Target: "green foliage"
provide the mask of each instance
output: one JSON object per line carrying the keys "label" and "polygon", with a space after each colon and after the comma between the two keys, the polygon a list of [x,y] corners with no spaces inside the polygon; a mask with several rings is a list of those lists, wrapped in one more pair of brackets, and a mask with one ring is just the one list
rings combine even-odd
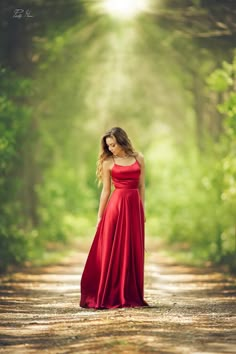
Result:
{"label": "green foliage", "polygon": [[210,75],[209,85],[212,90],[219,92],[219,83],[222,77],[230,77],[230,86],[224,86],[225,99],[218,107],[220,113],[224,115],[224,130],[218,142],[209,138],[204,155],[198,151],[191,140],[185,143],[185,148],[171,145],[169,136],[150,145],[148,167],[150,175],[148,179],[151,183],[147,194],[148,230],[150,234],[157,234],[173,243],[187,244],[193,254],[200,259],[211,259],[218,262],[223,262],[235,267],[236,238],[236,126],[236,104],[235,93],[229,90],[234,83],[236,73],[233,64],[223,63],[222,68],[215,71]]}
{"label": "green foliage", "polygon": [[226,126],[225,126],[228,137],[229,135],[232,139],[235,136],[236,132],[236,94],[235,92],[231,92],[228,97],[226,101],[222,104],[219,105],[218,108],[221,113],[226,115]]}
{"label": "green foliage", "polygon": [[230,74],[232,74],[230,72],[226,71],[223,69],[217,69],[208,77],[207,82],[210,88],[218,92],[223,92],[229,88],[232,87],[233,83],[233,80]]}
{"label": "green foliage", "polygon": [[44,184],[38,185],[37,190],[40,200],[39,212],[41,221],[40,232],[41,238],[48,241],[61,241],[65,242],[68,238],[74,237],[77,235],[88,235],[91,226],[89,222],[84,222],[85,216],[88,218],[94,215],[98,201],[94,197],[93,190],[86,185],[86,178],[82,178],[80,171],[72,166],[66,166],[65,162],[61,161],[46,172],[44,178]]}
{"label": "green foliage", "polygon": [[214,71],[208,76],[206,81],[208,85],[209,88],[213,91],[220,92],[224,92],[228,90],[233,89],[235,76],[236,68],[236,55],[232,63],[229,63],[223,60],[222,67],[223,68],[219,68]]}
{"label": "green foliage", "polygon": [[[234,240],[235,202],[230,199],[232,195],[228,195],[229,185],[229,178],[232,183],[232,176],[223,175],[222,167],[222,161],[217,162],[215,156],[202,157],[192,146],[188,152],[183,152],[181,157],[177,149],[173,149],[171,159],[166,159],[160,152],[160,146],[155,147],[156,157],[147,168],[151,174],[150,179],[152,182],[147,193],[147,225],[149,234],[158,235],[164,239],[168,239],[170,243],[187,243],[191,250],[191,252],[201,259],[208,259],[219,260],[226,254],[234,252]],[[155,164],[157,166],[155,174],[151,167]],[[236,193],[232,189],[230,193]]]}
{"label": "green foliage", "polygon": [[21,99],[28,94],[30,86],[30,81],[25,79],[20,79],[13,73],[2,67],[0,70],[0,84],[1,88],[0,105],[0,175],[3,175],[9,172],[12,168],[17,155],[17,144],[20,143],[21,139],[24,135],[30,116],[30,109],[25,105],[20,105],[16,103],[17,99]]}
{"label": "green foliage", "polygon": [[19,77],[5,68],[1,67],[0,72],[0,167],[0,198],[1,202],[0,207],[0,257],[1,261],[0,266],[4,268],[10,263],[21,262],[28,257],[30,246],[30,241],[27,234],[20,226],[22,222],[21,211],[20,213],[21,206],[19,200],[19,192],[22,182],[20,177],[17,172],[20,164],[21,156],[21,151],[20,147],[26,137],[31,115],[31,109],[24,104],[18,103],[23,101],[28,94],[30,87],[30,81]]}

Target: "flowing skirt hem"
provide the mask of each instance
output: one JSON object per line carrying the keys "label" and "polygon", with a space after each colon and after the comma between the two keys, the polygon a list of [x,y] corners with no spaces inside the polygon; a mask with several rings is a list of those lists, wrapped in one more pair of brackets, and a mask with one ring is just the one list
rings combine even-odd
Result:
{"label": "flowing skirt hem", "polygon": [[80,304],[80,307],[89,309],[90,308],[99,310],[105,309],[103,310],[108,309],[125,308],[132,308],[145,307],[149,307],[148,302],[147,304],[144,300],[142,304],[126,304],[108,305],[100,306],[84,304]]}

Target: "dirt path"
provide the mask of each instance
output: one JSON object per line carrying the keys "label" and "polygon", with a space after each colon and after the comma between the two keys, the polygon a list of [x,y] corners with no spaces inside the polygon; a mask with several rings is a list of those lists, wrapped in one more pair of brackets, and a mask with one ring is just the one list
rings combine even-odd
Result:
{"label": "dirt path", "polygon": [[79,305],[79,286],[80,276],[87,253],[87,246],[82,246],[60,264],[48,267],[38,267],[16,273],[10,278],[2,278],[0,290],[1,301],[0,306],[0,353],[12,354],[47,353],[91,353],[181,353],[236,353],[236,293],[235,278],[225,276],[212,269],[204,269],[194,268],[178,265],[160,255],[155,244],[151,241],[147,240],[145,297],[151,306],[146,308],[107,310],[100,311],[81,309]]}

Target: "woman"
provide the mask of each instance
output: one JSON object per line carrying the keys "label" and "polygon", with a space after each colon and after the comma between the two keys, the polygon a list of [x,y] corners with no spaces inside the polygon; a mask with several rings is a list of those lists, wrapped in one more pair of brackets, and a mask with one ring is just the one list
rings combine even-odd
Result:
{"label": "woman", "polygon": [[[125,307],[148,306],[143,297],[144,257],[144,160],[142,155],[135,152],[127,135],[123,129],[116,127],[110,130],[102,137],[101,144],[102,150],[98,160],[97,169],[97,177],[103,184],[99,205],[97,229],[87,260],[81,280],[81,296],[80,307],[99,309]],[[111,181],[115,187],[111,195]]]}

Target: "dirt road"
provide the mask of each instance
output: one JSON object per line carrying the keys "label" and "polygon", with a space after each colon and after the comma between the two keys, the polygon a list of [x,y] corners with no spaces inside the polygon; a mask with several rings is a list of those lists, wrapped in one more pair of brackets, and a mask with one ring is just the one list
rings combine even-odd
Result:
{"label": "dirt road", "polygon": [[221,274],[212,268],[194,268],[177,264],[161,255],[156,244],[151,240],[147,239],[146,247],[145,286],[145,297],[149,304],[150,308],[119,309],[113,310],[87,310],[79,307],[79,284],[84,262],[86,258],[88,245],[78,246],[71,255],[59,264],[46,267],[35,267],[18,272],[9,277],[1,278],[0,293],[1,298],[0,309],[0,353],[12,354],[49,353],[81,353],[85,354],[104,353],[177,353],[181,354],[190,353],[236,353],[236,283],[235,278]]}

